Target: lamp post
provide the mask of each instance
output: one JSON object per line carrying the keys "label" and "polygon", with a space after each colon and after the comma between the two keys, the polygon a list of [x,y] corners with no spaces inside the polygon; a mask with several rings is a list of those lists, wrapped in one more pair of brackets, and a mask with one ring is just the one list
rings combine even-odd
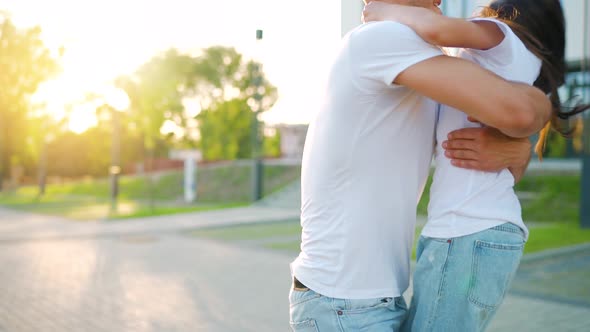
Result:
{"label": "lamp post", "polygon": [[582,157],[582,166],[581,185],[580,208],[580,224],[582,228],[590,228],[590,129],[586,127],[590,124],[590,118],[587,118],[585,122],[584,137],[584,151]]}
{"label": "lamp post", "polygon": [[121,143],[120,134],[121,130],[120,113],[126,111],[129,106],[130,101],[126,93],[120,89],[112,89],[106,93],[105,98],[107,106],[111,112],[112,122],[112,135],[111,158],[111,166],[109,167],[110,183],[111,212],[117,212],[117,203],[119,191],[119,184],[118,182],[121,171]]}
{"label": "lamp post", "polygon": [[[588,114],[584,114],[582,141],[583,142],[582,159],[581,189],[580,198],[580,224],[581,228],[590,228],[590,117]],[[590,82],[587,84],[583,84],[582,87],[584,91],[585,102],[590,102],[590,96],[588,96],[590,90]],[[583,72],[582,74],[588,77],[583,77],[585,81],[590,78],[590,72]]]}
{"label": "lamp post", "polygon": [[[262,65],[258,62],[257,67],[255,81],[256,91],[254,95],[257,109],[252,112],[252,158],[253,162],[252,169],[252,197],[253,201],[257,201],[261,199],[263,195],[263,170],[261,144],[262,146],[258,116],[261,111],[262,105],[262,100],[263,96],[260,94],[259,89],[262,84]],[[256,38],[258,51],[260,51],[261,44],[263,37],[263,30],[256,30]]]}
{"label": "lamp post", "polygon": [[[582,171],[581,180],[580,213],[580,224],[582,228],[590,228],[590,117],[586,113],[585,116],[583,138]],[[584,102],[590,102],[590,68],[588,68],[590,60],[589,48],[590,46],[590,36],[588,33],[588,28],[590,28],[590,7],[586,0],[584,3],[584,21],[583,25],[585,28],[583,38],[583,57],[581,66],[582,72]]]}
{"label": "lamp post", "polygon": [[49,135],[44,135],[42,138],[40,156],[39,156],[38,179],[38,183],[39,189],[38,196],[40,197],[44,196],[46,191],[47,173],[48,146],[48,144],[51,138]]}
{"label": "lamp post", "polygon": [[3,170],[4,164],[4,160],[3,162],[4,154],[3,156],[4,151],[3,146],[3,136],[5,132],[3,128],[4,124],[4,120],[2,118],[2,114],[0,114],[0,193],[3,189],[4,169]]}
{"label": "lamp post", "polygon": [[468,7],[467,0],[462,0],[461,3],[461,17],[466,18],[468,14],[467,5]]}

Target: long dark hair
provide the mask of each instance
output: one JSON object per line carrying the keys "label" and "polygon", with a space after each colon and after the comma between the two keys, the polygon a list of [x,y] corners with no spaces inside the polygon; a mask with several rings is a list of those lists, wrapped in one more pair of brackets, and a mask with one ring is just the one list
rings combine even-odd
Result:
{"label": "long dark hair", "polygon": [[553,129],[565,137],[571,137],[573,130],[564,124],[572,117],[590,108],[590,104],[567,108],[562,105],[558,92],[558,88],[565,83],[565,77],[567,69],[565,58],[566,30],[565,18],[561,4],[559,0],[495,0],[482,10],[481,17],[495,18],[507,24],[531,52],[543,61],[540,74],[534,85],[549,95],[553,106],[551,121],[541,131],[535,150],[541,160],[549,130]]}

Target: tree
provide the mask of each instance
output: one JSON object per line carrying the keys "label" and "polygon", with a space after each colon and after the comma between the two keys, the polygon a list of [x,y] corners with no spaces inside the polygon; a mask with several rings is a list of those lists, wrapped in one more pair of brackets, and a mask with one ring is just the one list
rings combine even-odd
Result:
{"label": "tree", "polygon": [[[26,174],[34,174],[36,169],[39,192],[38,193],[39,197],[43,196],[45,193],[48,170],[49,153],[48,148],[49,144],[65,130],[68,121],[64,118],[57,120],[45,112],[46,104],[38,105],[40,112],[34,117],[34,121],[29,121],[29,138],[26,143],[32,157],[25,165]],[[75,155],[75,151],[69,151],[68,156]],[[36,104],[33,108],[37,107]]]}
{"label": "tree", "polygon": [[265,141],[264,139],[263,153],[265,157],[270,157],[275,158],[281,156],[281,138],[279,130],[275,130],[271,135],[266,136]]}
{"label": "tree", "polygon": [[2,180],[5,176],[10,174],[11,168],[15,164],[19,164],[21,159],[26,159],[27,150],[23,145],[27,140],[28,131],[28,117],[31,111],[29,99],[39,85],[57,71],[58,67],[56,62],[51,56],[49,51],[40,39],[41,29],[37,27],[23,30],[17,28],[7,16],[0,13],[0,161],[0,191],[2,187]]}
{"label": "tree", "polygon": [[[183,104],[184,98],[197,98],[200,102],[201,113],[197,118],[201,140],[198,145],[202,149],[206,160],[246,158],[251,156],[251,128],[254,112],[261,112],[270,108],[277,99],[277,90],[265,78],[261,65],[252,61],[244,62],[242,55],[232,48],[218,47],[206,48],[199,56],[184,55],[173,49],[153,58],[137,70],[133,76],[118,78],[116,85],[125,90],[131,101],[129,120],[144,138],[144,148],[147,154],[148,168],[155,151],[156,142],[164,138],[161,132],[162,125],[168,120],[173,122],[187,133],[191,131],[187,126],[188,121]],[[185,143],[191,145],[189,135],[185,135]]]}
{"label": "tree", "polygon": [[[147,170],[152,170],[158,142],[162,137],[161,128],[166,120],[171,120],[182,126],[184,109],[183,98],[186,94],[186,87],[190,85],[194,63],[194,59],[190,56],[181,54],[172,48],[163,55],[156,56],[142,66],[131,77],[121,77],[116,80],[116,85],[126,91],[130,101],[130,113],[128,117],[129,121],[137,130],[142,138],[141,143]],[[150,206],[154,208],[154,198],[150,189]],[[148,183],[152,184],[151,176]]]}
{"label": "tree", "polygon": [[200,146],[205,160],[231,160],[241,158],[249,158],[252,150],[250,131],[252,124],[251,110],[244,99],[237,98],[227,101],[223,101],[206,110],[202,110],[197,117],[199,124],[199,128],[201,135]]}
{"label": "tree", "polygon": [[245,158],[252,157],[252,122],[259,112],[263,112],[271,108],[277,100],[277,89],[265,78],[261,64],[253,61],[244,62],[242,56],[234,48],[212,47],[204,50],[203,54],[199,57],[195,67],[196,80],[192,88],[201,102],[201,113],[197,116],[200,134],[200,147],[206,160]]}
{"label": "tree", "polygon": [[193,58],[187,55],[183,55],[172,49],[162,55],[154,57],[142,66],[131,77],[120,77],[115,84],[127,92],[131,103],[130,108],[129,121],[136,127],[143,139],[144,148],[151,159],[158,140],[162,138],[161,129],[166,120],[172,120],[182,126],[184,106],[182,102],[186,92],[186,86],[190,84],[192,67],[194,63]]}

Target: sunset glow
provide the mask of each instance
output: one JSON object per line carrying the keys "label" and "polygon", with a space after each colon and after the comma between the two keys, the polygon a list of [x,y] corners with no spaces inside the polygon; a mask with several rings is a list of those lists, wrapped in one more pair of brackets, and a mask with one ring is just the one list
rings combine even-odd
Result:
{"label": "sunset glow", "polygon": [[[55,117],[64,117],[66,105],[78,102],[88,93],[109,84],[118,76],[132,73],[143,63],[160,52],[172,47],[195,54],[205,47],[219,45],[234,47],[246,57],[255,57],[264,62],[264,69],[272,83],[278,87],[280,96],[276,106],[263,117],[268,121],[294,123],[308,122],[313,111],[309,103],[319,98],[321,86],[317,78],[326,69],[332,50],[340,38],[339,23],[340,0],[331,0],[314,3],[313,7],[301,2],[286,3],[267,0],[250,1],[230,0],[223,2],[188,0],[117,1],[113,0],[90,1],[57,0],[50,2],[36,0],[0,1],[0,8],[8,11],[18,26],[23,27],[38,25],[43,28],[43,40],[57,58],[59,48],[63,46],[65,51],[59,61],[63,70],[60,75],[40,89],[34,100],[48,104],[47,110]],[[76,108],[71,114],[70,128],[78,132],[96,122],[85,106]],[[256,44],[254,31],[261,28],[265,30],[263,43]],[[320,30],[315,22],[322,22]]]}

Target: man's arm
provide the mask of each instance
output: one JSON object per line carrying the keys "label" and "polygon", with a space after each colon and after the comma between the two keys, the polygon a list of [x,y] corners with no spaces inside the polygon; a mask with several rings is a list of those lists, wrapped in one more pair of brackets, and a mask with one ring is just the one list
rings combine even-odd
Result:
{"label": "man's arm", "polygon": [[532,156],[532,144],[528,138],[512,138],[505,135],[493,128],[486,127],[484,128],[465,128],[449,133],[448,140],[442,144],[445,151],[445,155],[450,159],[452,164],[457,167],[485,171],[496,172],[506,168],[510,170],[515,179],[515,183],[519,182],[522,178],[527,168]]}
{"label": "man's arm", "polygon": [[511,83],[471,62],[446,56],[437,56],[418,63],[406,69],[397,76],[393,83],[403,85],[439,102],[460,110],[484,123],[489,126],[497,128],[506,135],[513,137],[528,137],[542,129],[549,119],[551,112],[551,104],[549,100],[541,90],[521,83]]}

